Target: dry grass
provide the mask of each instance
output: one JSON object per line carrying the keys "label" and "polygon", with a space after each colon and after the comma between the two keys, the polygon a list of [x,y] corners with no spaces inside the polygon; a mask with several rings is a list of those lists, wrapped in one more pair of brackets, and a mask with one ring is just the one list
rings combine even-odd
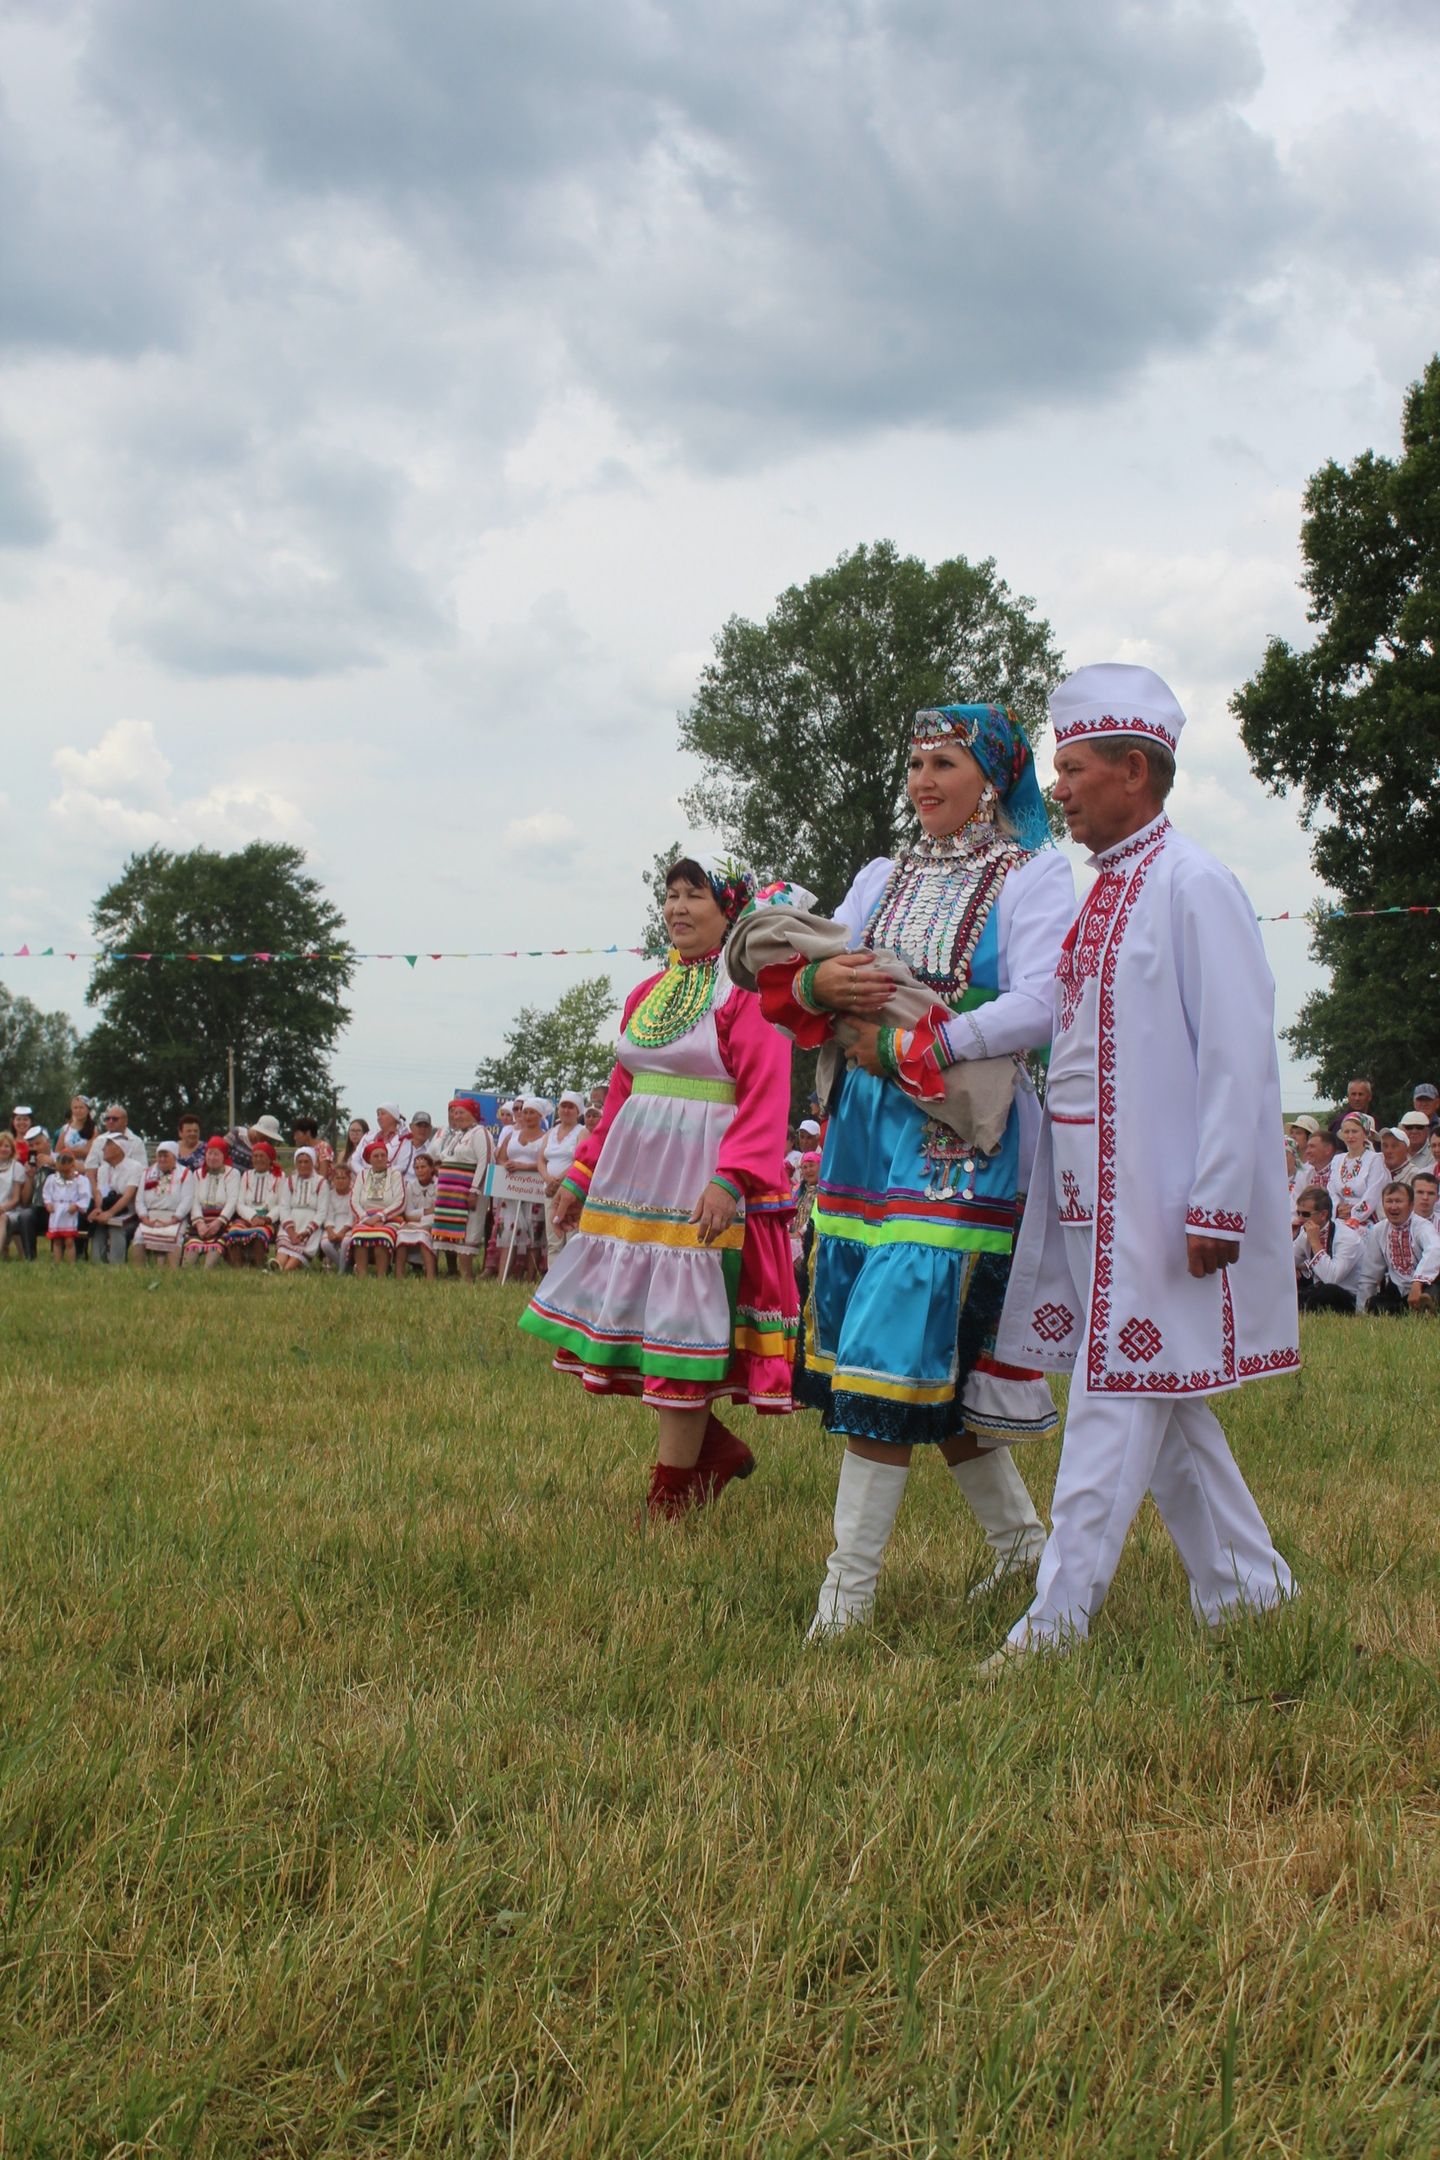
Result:
{"label": "dry grass", "polygon": [[[1189,1628],[1178,1570],[1153,1516],[1140,1522],[1105,1619],[1086,1654],[985,1693],[971,1675],[1020,1602],[964,1605],[979,1539],[932,1462],[912,1481],[873,1636],[816,1654],[799,1641],[826,1550],[835,1455],[810,1418],[763,1430],[763,1473],[678,1534],[631,1531],[650,1436],[640,1410],[582,1403],[513,1330],[520,1295],[450,1286],[0,1271],[7,1426],[0,1454],[0,2155],[406,2155],[1422,2155],[1440,2149],[1440,1840],[1436,1840],[1440,1327],[1315,1322],[1304,1377],[1230,1399],[1225,1422],[1306,1590],[1296,1610],[1213,1651]],[[1042,1498],[1055,1468],[1049,1448],[1025,1462]]]}

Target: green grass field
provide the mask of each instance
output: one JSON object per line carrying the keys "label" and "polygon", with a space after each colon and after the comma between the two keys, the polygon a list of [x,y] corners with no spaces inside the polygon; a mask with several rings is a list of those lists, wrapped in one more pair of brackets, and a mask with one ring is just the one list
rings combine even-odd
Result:
{"label": "green grass field", "polygon": [[[980,1539],[934,1460],[913,1476],[872,1634],[817,1653],[800,1642],[828,1545],[836,1455],[810,1416],[760,1428],[761,1472],[700,1522],[637,1534],[631,1524],[650,1457],[643,1411],[584,1402],[515,1331],[516,1290],[48,1269],[0,1268],[3,1787],[0,1808],[0,2155],[405,2155],[1428,2155],[1440,2150],[1440,1857],[1437,1725],[1440,1325],[1321,1321],[1309,1326],[1302,1378],[1248,1389],[1222,1406],[1230,1437],[1305,1588],[1296,1608],[1212,1648],[1188,1623],[1179,1568],[1147,1509],[1089,1649],[984,1691],[972,1672],[1024,1601],[963,1602]],[[1049,1446],[1023,1458],[1043,1505],[1057,1457]]]}

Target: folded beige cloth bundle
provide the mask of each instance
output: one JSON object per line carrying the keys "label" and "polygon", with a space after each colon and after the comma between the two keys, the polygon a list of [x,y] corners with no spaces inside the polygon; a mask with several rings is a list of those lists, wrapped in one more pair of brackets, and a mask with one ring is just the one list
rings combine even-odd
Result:
{"label": "folded beige cloth bundle", "polygon": [[[848,932],[830,919],[790,906],[771,904],[743,916],[732,931],[726,949],[726,966],[734,982],[753,991],[764,968],[801,959],[807,964],[837,956],[850,949]],[[1009,1056],[959,1061],[943,1071],[944,1093],[921,1106],[966,1144],[984,1154],[994,1154],[1001,1144],[1017,1081],[1018,1061]],[[879,1016],[886,1025],[913,1030],[942,999],[916,978],[906,962],[892,950],[877,948],[872,957],[894,983],[893,993]],[[836,1015],[834,1033],[820,1051],[816,1088],[824,1104],[830,1104],[844,1049],[858,1038],[846,1019]]]}

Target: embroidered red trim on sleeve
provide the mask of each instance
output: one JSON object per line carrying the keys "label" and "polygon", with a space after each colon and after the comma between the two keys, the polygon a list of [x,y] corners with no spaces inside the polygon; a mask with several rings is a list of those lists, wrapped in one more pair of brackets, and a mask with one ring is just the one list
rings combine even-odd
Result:
{"label": "embroidered red trim on sleeve", "polygon": [[1201,1209],[1192,1206],[1186,1210],[1186,1231],[1225,1237],[1240,1237],[1245,1234],[1246,1218],[1242,1213],[1220,1210]]}

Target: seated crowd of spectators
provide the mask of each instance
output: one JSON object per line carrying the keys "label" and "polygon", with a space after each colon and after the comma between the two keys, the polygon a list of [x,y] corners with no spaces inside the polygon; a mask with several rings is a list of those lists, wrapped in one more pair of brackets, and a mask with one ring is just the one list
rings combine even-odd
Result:
{"label": "seated crowd of spectators", "polygon": [[1440,1176],[1440,1090],[1430,1081],[1415,1086],[1411,1107],[1392,1125],[1381,1125],[1374,1111],[1372,1083],[1360,1078],[1350,1082],[1346,1102],[1326,1121],[1305,1114],[1295,1119],[1288,1133],[1298,1295],[1302,1310],[1434,1314],[1440,1294],[1440,1224],[1436,1221],[1437,1180]]}
{"label": "seated crowd of spectators", "polygon": [[[181,1117],[176,1137],[147,1148],[118,1103],[99,1114],[79,1095],[53,1138],[26,1105],[16,1105],[9,1130],[0,1129],[0,1257],[33,1260],[42,1246],[59,1262],[332,1269],[341,1273],[537,1279],[571,1233],[555,1226],[552,1203],[586,1133],[600,1122],[603,1089],[564,1092],[555,1103],[530,1095],[503,1102],[487,1125],[479,1096],[455,1096],[440,1127],[425,1110],[406,1116],[391,1102],[328,1141],[314,1119],[295,1120],[287,1149],[278,1120],[268,1115],[206,1139],[195,1116]],[[1370,1081],[1357,1078],[1333,1116],[1297,1116],[1287,1132],[1298,1296],[1302,1310],[1434,1313],[1440,1298],[1440,1089],[1422,1082],[1396,1125],[1378,1126]],[[813,1114],[791,1131],[788,1159],[797,1201],[791,1237],[800,1263],[819,1174],[821,1127]],[[490,1171],[519,1173],[517,1190],[491,1194]]]}
{"label": "seated crowd of spectators", "polygon": [[[289,1273],[315,1266],[352,1274],[502,1275],[536,1276],[567,1234],[554,1226],[551,1203],[585,1133],[599,1122],[602,1089],[588,1098],[569,1090],[555,1103],[531,1096],[503,1103],[487,1125],[480,1096],[455,1096],[440,1127],[422,1110],[406,1118],[393,1102],[327,1140],[314,1119],[296,1120],[287,1145],[278,1120],[268,1114],[207,1139],[197,1117],[181,1116],[176,1137],[150,1146],[131,1129],[125,1106],[113,1103],[98,1114],[84,1096],[75,1097],[53,1137],[24,1103],[15,1107],[9,1131],[0,1130],[0,1258],[33,1260],[42,1248],[60,1263],[269,1267]],[[521,1174],[521,1197],[492,1197],[490,1173],[496,1165]]]}

